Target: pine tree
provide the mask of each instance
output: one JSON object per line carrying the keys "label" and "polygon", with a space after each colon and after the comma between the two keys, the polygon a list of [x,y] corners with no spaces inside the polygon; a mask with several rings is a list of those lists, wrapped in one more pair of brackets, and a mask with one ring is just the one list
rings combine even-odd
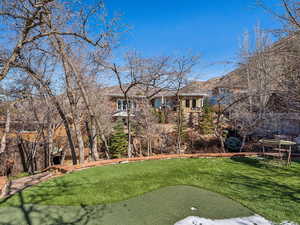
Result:
{"label": "pine tree", "polygon": [[206,101],[203,106],[203,113],[201,118],[199,122],[200,132],[203,134],[212,134],[214,129],[213,116],[213,112],[212,108],[207,101]]}
{"label": "pine tree", "polygon": [[111,138],[110,141],[110,148],[112,155],[113,158],[121,158],[126,154],[128,145],[127,136],[127,135],[124,131],[124,124],[122,120],[118,120],[116,123],[116,125],[114,127],[114,133]]}

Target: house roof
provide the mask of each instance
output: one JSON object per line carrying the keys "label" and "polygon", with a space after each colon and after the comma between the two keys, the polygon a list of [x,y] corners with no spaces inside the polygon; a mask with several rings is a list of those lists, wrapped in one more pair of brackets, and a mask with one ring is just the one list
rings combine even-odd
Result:
{"label": "house roof", "polygon": [[[146,96],[157,97],[171,97],[176,95],[176,91],[172,90],[163,89],[155,88],[150,88],[146,89],[145,86],[139,85],[132,87],[128,93],[129,98],[130,97],[139,98],[145,98]],[[209,93],[212,89],[212,85],[210,85],[216,81],[212,81],[210,80],[208,81],[198,81],[192,82],[188,85],[183,88],[179,91],[179,95],[182,96],[204,96],[209,95]],[[118,86],[113,86],[104,88],[102,89],[105,95],[113,97],[123,97],[124,95],[121,90],[119,86],[117,85]],[[126,84],[124,87],[126,88]]]}
{"label": "house roof", "polygon": [[182,96],[194,96],[209,95],[219,82],[220,80],[220,78],[215,78],[205,81],[195,81],[191,82],[186,86],[181,89],[179,94]]}
{"label": "house roof", "polygon": [[[243,67],[239,67],[226,75],[222,77],[213,78],[206,81],[193,81],[191,82],[180,90],[179,93],[180,96],[204,96],[211,95],[212,91],[217,87],[232,88],[245,89],[247,86],[247,79],[246,81],[247,76],[243,76],[245,70]],[[148,90],[148,96],[154,94],[155,97],[163,97],[161,96],[168,97],[175,96],[176,91],[168,90],[160,90],[157,88],[152,88]],[[119,86],[117,85],[115,86],[107,87],[103,89],[104,93],[109,96],[116,97],[122,97],[124,96]],[[145,87],[139,85],[131,88],[129,92],[129,97],[141,98],[145,97]],[[157,92],[157,94],[154,93]],[[125,87],[126,89],[126,84]]]}
{"label": "house roof", "polygon": [[[138,98],[145,98],[146,96],[150,96],[155,95],[155,93],[165,92],[165,90],[161,91],[160,89],[156,88],[147,88],[143,85],[136,85],[129,90],[128,95],[128,96]],[[104,94],[105,95],[113,97],[123,97],[124,95],[119,85],[117,85],[115,86],[107,87],[102,89]],[[127,85],[123,85],[124,89],[125,89],[129,86]]]}

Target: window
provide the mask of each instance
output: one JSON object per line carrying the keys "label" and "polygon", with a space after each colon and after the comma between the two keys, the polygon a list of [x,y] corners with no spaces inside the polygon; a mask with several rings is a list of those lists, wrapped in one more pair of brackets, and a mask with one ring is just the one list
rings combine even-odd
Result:
{"label": "window", "polygon": [[196,108],[197,106],[197,104],[196,99],[192,99],[192,108]]}
{"label": "window", "polygon": [[231,91],[227,88],[219,88],[219,94],[226,94],[230,92]]}
{"label": "window", "polygon": [[[124,99],[121,99],[117,100],[117,110],[120,111],[126,111],[127,109],[127,103]],[[130,99],[129,102],[128,101],[130,109],[135,109],[137,107],[136,103],[131,101]]]}
{"label": "window", "polygon": [[120,100],[117,101],[118,109],[119,111],[123,109],[122,106],[122,101]]}
{"label": "window", "polygon": [[158,109],[159,108],[163,105],[162,104],[161,98],[156,98],[154,101],[154,107]]}
{"label": "window", "polygon": [[123,111],[125,111],[127,110],[127,101],[123,100],[122,103],[123,101],[123,109],[122,107]]}
{"label": "window", "polygon": [[188,99],[185,100],[186,106],[186,108],[190,108],[190,100]]}

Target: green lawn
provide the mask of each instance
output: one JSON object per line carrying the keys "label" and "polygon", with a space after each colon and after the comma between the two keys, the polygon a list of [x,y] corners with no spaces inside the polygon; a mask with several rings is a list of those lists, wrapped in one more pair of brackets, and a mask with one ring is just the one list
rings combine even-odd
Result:
{"label": "green lawn", "polygon": [[[199,187],[221,194],[240,203],[256,213],[276,222],[287,220],[300,223],[300,163],[293,163],[290,168],[275,166],[253,158],[235,159],[183,159],[141,162],[94,168],[85,170],[54,179],[24,191],[14,196],[1,204],[1,207],[5,207],[13,206],[25,212],[32,210],[40,211],[29,204],[35,204],[45,208],[49,205],[75,207],[73,212],[76,212],[75,208],[79,207],[83,210],[87,209],[92,205],[101,205],[118,202],[138,196],[168,186],[183,185]],[[1,214],[10,215],[2,209]]]}
{"label": "green lawn", "polygon": [[[23,210],[19,208],[10,207],[0,208],[1,217],[0,218],[0,224],[13,224],[17,225],[24,224],[40,225],[61,224],[88,224],[111,225],[173,225],[177,222],[189,216],[196,216],[214,219],[221,219],[252,216],[254,213],[245,207],[238,203],[219,194],[190,186],[177,185],[163,188],[126,200],[110,204],[90,206],[53,206],[31,205],[26,205]],[[28,216],[24,221],[24,215]]]}

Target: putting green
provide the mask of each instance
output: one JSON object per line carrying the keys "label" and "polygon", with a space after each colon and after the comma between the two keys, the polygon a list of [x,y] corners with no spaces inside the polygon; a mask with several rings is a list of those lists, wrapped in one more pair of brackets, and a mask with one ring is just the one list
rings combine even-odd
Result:
{"label": "putting green", "polygon": [[[61,206],[21,205],[14,207],[0,208],[0,224],[16,224],[14,225],[29,224],[37,225],[44,224],[88,224],[111,225],[172,225],[176,222],[190,216],[196,216],[214,219],[221,219],[250,216],[254,214],[248,209],[236,202],[221,195],[191,186],[170,186],[127,200],[111,204],[95,206]],[[20,200],[22,203],[22,193],[18,193]]]}

